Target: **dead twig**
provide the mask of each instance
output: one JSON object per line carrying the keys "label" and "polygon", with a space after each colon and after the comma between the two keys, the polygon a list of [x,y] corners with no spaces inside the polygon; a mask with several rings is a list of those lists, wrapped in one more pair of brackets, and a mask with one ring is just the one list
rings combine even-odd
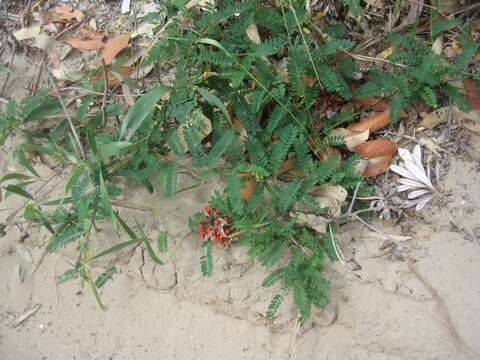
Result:
{"label": "dead twig", "polygon": [[60,103],[70,128],[70,130],[78,148],[76,152],[78,152],[77,156],[81,159],[85,159],[85,153],[83,148],[78,134],[74,126],[73,121],[68,111],[62,98],[59,90],[55,82],[55,79],[52,73],[50,72],[51,79],[53,84],[56,95]]}
{"label": "dead twig", "polygon": [[104,78],[104,90],[102,100],[101,113],[102,111],[102,122],[103,126],[106,126],[107,116],[106,107],[108,88],[108,76],[106,64],[103,58],[101,59],[102,63]]}
{"label": "dead twig", "polygon": [[12,70],[13,63],[15,58],[16,48],[16,42],[14,41],[12,41],[12,52],[11,57],[9,63],[9,70],[7,73],[5,81],[0,92],[0,97],[3,97],[4,92],[8,84]]}
{"label": "dead twig", "polygon": [[27,311],[16,319],[12,327],[15,328],[22,324],[25,321],[36,313],[41,307],[41,306],[42,305],[38,304],[31,309]]}

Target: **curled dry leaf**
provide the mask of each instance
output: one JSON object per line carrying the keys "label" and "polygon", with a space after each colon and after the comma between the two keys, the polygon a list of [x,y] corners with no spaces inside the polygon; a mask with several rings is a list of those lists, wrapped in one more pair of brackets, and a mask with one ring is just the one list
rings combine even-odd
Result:
{"label": "curled dry leaf", "polygon": [[80,11],[70,6],[66,5],[61,5],[53,8],[53,12],[52,13],[54,20],[54,21],[61,22],[78,22],[82,21],[85,17],[85,15]]}
{"label": "curled dry leaf", "polygon": [[72,47],[79,50],[95,50],[103,48],[105,45],[102,41],[98,39],[88,40],[83,40],[79,38],[68,38],[63,41]]}
{"label": "curled dry leaf", "polygon": [[117,55],[128,46],[130,38],[130,34],[122,34],[111,39],[106,42],[102,55],[104,60],[107,65],[111,64]]}
{"label": "curled dry leaf", "polygon": [[372,133],[387,126],[390,122],[390,113],[389,109],[388,109],[380,113],[375,114],[356,123],[349,126],[349,129],[359,132],[362,132],[368,129],[370,133]]}
{"label": "curled dry leaf", "polygon": [[352,149],[368,140],[370,132],[368,128],[362,131],[358,131],[350,129],[344,128],[338,128],[332,131],[332,135],[337,136],[342,136],[345,140],[345,144],[349,150],[353,150]]}

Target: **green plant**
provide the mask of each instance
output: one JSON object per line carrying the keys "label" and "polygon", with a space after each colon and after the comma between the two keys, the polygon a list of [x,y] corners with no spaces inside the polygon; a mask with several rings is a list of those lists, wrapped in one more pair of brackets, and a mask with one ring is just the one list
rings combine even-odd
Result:
{"label": "green plant", "polygon": [[[430,38],[419,42],[414,34],[393,34],[386,42],[397,50],[388,60],[384,69],[372,68],[367,79],[353,95],[358,70],[351,53],[355,45],[341,25],[319,28],[311,23],[303,1],[258,2],[258,1],[218,1],[215,8],[209,6],[188,8],[183,0],[169,3],[170,20],[149,53],[148,61],[158,69],[174,65],[175,78],[172,83],[158,84],[139,98],[126,114],[118,103],[100,105],[91,92],[102,91],[100,82],[83,83],[85,95],[71,118],[60,97],[42,92],[16,106],[12,101],[0,116],[0,145],[9,135],[21,133],[26,139],[16,152],[18,161],[30,175],[20,173],[6,174],[0,181],[4,191],[25,197],[24,218],[43,226],[52,234],[45,246],[49,252],[76,241],[79,259],[58,280],[78,279],[90,286],[99,304],[103,308],[98,291],[115,273],[113,266],[93,280],[92,261],[129,246],[144,246],[152,260],[162,265],[161,255],[167,247],[166,233],[158,234],[156,251],[138,223],[134,231],[119,214],[115,198],[122,192],[116,179],[120,176],[142,185],[151,193],[157,189],[156,183],[162,183],[165,196],[190,189],[177,189],[177,179],[184,166],[181,161],[186,155],[191,159],[199,186],[213,174],[225,178],[225,190],[215,194],[203,212],[190,219],[191,227],[200,231],[205,252],[200,261],[200,269],[207,277],[214,271],[213,246],[246,246],[248,253],[269,271],[262,286],[281,285],[266,312],[269,319],[274,317],[283,299],[291,293],[298,308],[300,321],[305,323],[314,308],[326,306],[329,284],[323,273],[324,262],[336,260],[334,219],[326,219],[328,231],[318,231],[304,219],[305,214],[328,217],[330,209],[317,203],[315,192],[328,187],[364,194],[371,191],[355,168],[359,158],[344,150],[344,138],[333,135],[333,130],[355,119],[356,114],[338,111],[355,97],[379,96],[390,100],[390,121],[396,121],[401,111],[420,99],[434,108],[447,95],[464,110],[469,106],[460,91],[452,85],[452,79],[462,80],[471,76],[467,66],[479,48],[465,32],[460,39],[464,51],[452,62],[432,52],[430,44],[443,31],[461,24],[455,21],[443,23],[432,13]],[[26,186],[39,177],[27,154],[42,154],[70,172],[64,193],[60,199],[43,199],[27,191]],[[124,231],[130,239],[94,255],[92,251],[92,230],[99,221],[110,221],[116,233]],[[45,128],[36,120],[65,114],[56,126]],[[346,5],[359,7],[360,1],[345,1]],[[333,146],[341,156],[331,156]]]}

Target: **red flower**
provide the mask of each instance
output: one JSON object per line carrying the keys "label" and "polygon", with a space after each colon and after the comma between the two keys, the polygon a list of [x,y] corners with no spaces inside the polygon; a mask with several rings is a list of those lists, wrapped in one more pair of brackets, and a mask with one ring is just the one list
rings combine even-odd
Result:
{"label": "red flower", "polygon": [[221,244],[225,246],[231,242],[230,233],[231,235],[231,226],[228,221],[230,220],[228,216],[223,216],[221,213],[209,206],[204,207],[205,218],[199,223],[199,235],[205,240],[211,240],[217,243]]}

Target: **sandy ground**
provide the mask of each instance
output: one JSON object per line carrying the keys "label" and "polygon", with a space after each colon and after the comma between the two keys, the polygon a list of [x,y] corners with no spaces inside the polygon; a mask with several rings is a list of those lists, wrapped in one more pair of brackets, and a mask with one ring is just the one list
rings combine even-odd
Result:
{"label": "sandy ground", "polygon": [[[480,273],[477,268],[480,255],[480,187],[475,163],[452,157],[450,169],[442,185],[449,201],[426,210],[417,217],[392,228],[376,223],[384,232],[409,235],[413,238],[381,251],[385,241],[359,224],[347,225],[338,240],[348,262],[346,267],[336,263],[328,266],[327,274],[332,283],[331,304],[323,311],[316,313],[312,322],[298,333],[292,347],[292,341],[296,329],[293,309],[287,302],[276,321],[269,323],[262,316],[272,294],[258,286],[265,274],[260,265],[249,262],[241,248],[232,248],[222,255],[222,249],[216,249],[217,262],[213,278],[205,280],[200,274],[198,261],[202,251],[199,238],[188,230],[185,219],[205,202],[211,191],[208,187],[185,193],[172,202],[149,196],[143,189],[129,188],[126,197],[152,210],[148,212],[129,212],[145,225],[145,231],[152,236],[160,230],[166,230],[172,239],[166,259],[174,259],[162,267],[155,267],[139,249],[121,254],[117,263],[119,273],[101,292],[109,311],[102,312],[96,306],[88,289],[82,289],[76,281],[56,286],[54,278],[68,267],[67,260],[73,257],[72,249],[47,257],[35,275],[20,283],[18,274],[20,258],[31,259],[30,270],[43,252],[35,246],[43,239],[40,233],[20,243],[14,231],[2,239],[0,245],[0,360],[65,359],[289,359],[293,351],[296,359],[480,359]],[[38,304],[42,305],[38,312],[16,328],[12,328],[16,318]],[[99,249],[118,240],[105,228],[98,236]],[[2,204],[2,208],[14,207],[19,202],[12,197]],[[103,269],[116,259],[108,259],[96,265]],[[3,219],[7,212],[0,212]]]}
{"label": "sandy ground", "polygon": [[[275,322],[266,321],[263,314],[273,293],[259,287],[266,273],[260,265],[249,261],[242,248],[232,248],[222,255],[222,249],[215,249],[216,264],[213,277],[206,279],[200,275],[199,260],[202,253],[200,240],[187,226],[187,217],[202,207],[213,189],[206,187],[183,193],[172,201],[149,195],[143,189],[127,187],[125,198],[148,209],[148,211],[122,211],[127,219],[136,218],[153,238],[160,231],[167,231],[171,239],[169,251],[163,258],[169,262],[163,267],[154,266],[140,248],[96,263],[98,271],[115,263],[119,273],[100,291],[108,310],[103,312],[98,309],[88,289],[82,289],[77,280],[57,286],[54,279],[65,270],[75,256],[72,248],[45,258],[35,275],[20,281],[19,266],[22,261],[30,274],[41,257],[44,233],[32,234],[22,243],[15,229],[0,240],[0,360],[187,359],[217,360],[260,359],[350,359],[407,360],[480,359],[480,207],[479,164],[466,157],[446,155],[450,164],[448,174],[440,185],[447,199],[394,227],[378,222],[373,224],[385,232],[411,236],[412,240],[396,242],[385,248],[386,240],[357,223],[345,226],[337,240],[346,257],[347,265],[329,264],[326,273],[332,284],[330,304],[325,310],[316,312],[308,325],[296,333],[295,313],[288,298]],[[106,227],[97,236],[98,250],[120,241]],[[13,327],[17,318],[38,305],[42,307],[18,327]],[[0,209],[15,209],[22,203],[12,196],[0,204]],[[0,174],[7,171],[7,156],[0,155]],[[470,145],[480,152],[480,139],[474,137]],[[10,211],[0,211],[0,222],[4,221]],[[19,76],[16,86],[28,87]],[[29,64],[18,64],[17,75]],[[41,172],[47,177],[52,174],[45,167]]]}

